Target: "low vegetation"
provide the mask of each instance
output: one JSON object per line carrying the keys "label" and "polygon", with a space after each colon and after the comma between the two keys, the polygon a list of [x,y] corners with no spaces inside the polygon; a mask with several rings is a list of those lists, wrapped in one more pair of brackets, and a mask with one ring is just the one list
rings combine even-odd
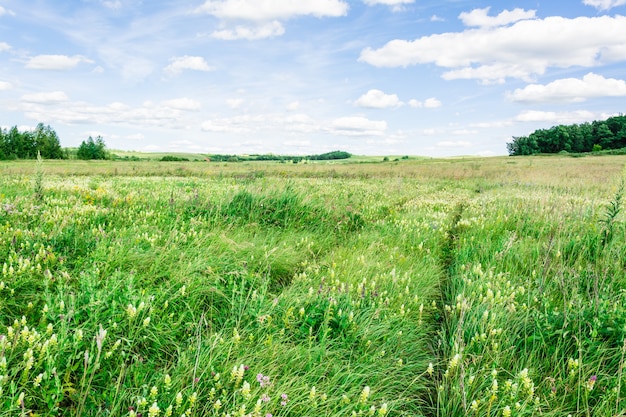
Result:
{"label": "low vegetation", "polygon": [[15,161],[0,165],[0,415],[79,416],[370,416],[621,416],[626,408],[626,224],[623,205],[626,157],[565,158],[557,157],[424,160],[410,159],[372,164],[341,163],[284,164],[253,162],[237,164],[191,164],[183,162],[85,161]]}

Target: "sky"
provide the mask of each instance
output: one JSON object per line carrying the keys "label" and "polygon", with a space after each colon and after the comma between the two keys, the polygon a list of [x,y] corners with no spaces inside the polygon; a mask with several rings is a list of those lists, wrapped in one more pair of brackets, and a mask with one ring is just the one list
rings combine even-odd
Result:
{"label": "sky", "polygon": [[626,0],[488,0],[0,0],[0,126],[29,129],[42,122],[57,131],[62,146],[75,147],[90,136],[102,136],[109,149],[161,152],[306,155],[341,150],[361,155],[484,156],[507,155],[506,143],[540,128],[605,119],[626,109]]}

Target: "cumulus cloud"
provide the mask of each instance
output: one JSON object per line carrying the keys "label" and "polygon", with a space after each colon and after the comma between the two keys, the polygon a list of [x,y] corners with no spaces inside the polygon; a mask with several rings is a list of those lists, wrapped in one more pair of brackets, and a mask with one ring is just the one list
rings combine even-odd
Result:
{"label": "cumulus cloud", "polygon": [[403,105],[396,94],[387,94],[380,90],[372,89],[357,99],[354,104],[359,107],[372,108],[379,108],[377,109],[398,107]]}
{"label": "cumulus cloud", "polygon": [[475,9],[470,12],[463,12],[459,15],[459,19],[467,26],[487,28],[508,25],[522,20],[533,19],[536,17],[536,10],[526,10],[519,8],[511,10],[505,10],[496,16],[488,16],[491,7],[487,7],[482,9]]}
{"label": "cumulus cloud", "polygon": [[427,98],[424,102],[413,99],[412,99],[408,102],[409,106],[413,107],[414,108],[437,108],[442,106],[442,102],[434,97],[430,97],[432,98]]}
{"label": "cumulus cloud", "polygon": [[93,61],[83,56],[79,55],[70,56],[64,55],[39,55],[30,58],[26,64],[26,68],[30,69],[53,70],[66,70],[71,69],[82,63],[93,63]]}
{"label": "cumulus cloud", "polygon": [[508,98],[513,101],[528,103],[551,102],[583,102],[590,98],[603,97],[619,97],[626,96],[626,81],[610,78],[606,78],[600,75],[590,72],[581,79],[575,78],[567,78],[554,81],[546,85],[536,84],[529,85],[522,89],[517,89],[512,93],[508,94]]}
{"label": "cumulus cloud", "polygon": [[282,20],[300,16],[331,17],[335,17],[344,16],[348,10],[348,4],[340,0],[209,0],[195,10],[198,12],[209,14],[221,19],[236,19],[252,21],[269,21],[278,19]]}
{"label": "cumulus cloud", "polygon": [[43,92],[23,95],[20,99],[24,102],[44,104],[49,104],[56,103],[65,102],[69,100],[68,96],[64,92],[60,91],[55,91],[53,92]]}
{"label": "cumulus cloud", "polygon": [[626,0],[583,0],[583,4],[595,7],[600,10],[608,10],[615,7],[619,6],[626,5]]}
{"label": "cumulus cloud", "polygon": [[449,70],[442,75],[444,79],[476,79],[486,83],[503,82],[508,78],[516,78],[531,81],[533,76],[544,74],[547,68],[589,67],[626,60],[626,16],[580,17],[572,19],[560,17],[519,21],[510,26],[483,28],[425,36],[412,41],[395,39],[377,49],[368,47],[361,52],[359,60],[378,67],[404,67],[421,64],[433,64]]}
{"label": "cumulus cloud", "polygon": [[12,89],[13,85],[11,83],[3,81],[0,81],[0,91],[7,90],[8,90]]}
{"label": "cumulus cloud", "polygon": [[193,56],[188,56],[186,55],[181,57],[174,57],[170,59],[170,63],[164,70],[168,73],[174,75],[181,73],[184,70],[209,71],[212,71],[214,68],[208,65],[208,64],[203,57]]}
{"label": "cumulus cloud", "polygon": [[371,120],[361,116],[349,116],[335,119],[331,123],[331,128],[329,129],[331,133],[349,136],[375,136],[382,135],[387,128],[387,122],[385,121]]}
{"label": "cumulus cloud", "polygon": [[273,21],[268,23],[255,26],[247,26],[239,25],[234,28],[215,31],[211,34],[211,37],[223,40],[236,40],[240,39],[253,40],[270,38],[283,35],[285,32],[284,26],[278,21]]}

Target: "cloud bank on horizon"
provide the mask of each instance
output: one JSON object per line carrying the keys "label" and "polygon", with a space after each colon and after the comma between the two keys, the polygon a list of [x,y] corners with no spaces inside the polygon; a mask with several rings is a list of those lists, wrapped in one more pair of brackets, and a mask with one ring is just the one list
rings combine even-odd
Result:
{"label": "cloud bank on horizon", "polygon": [[533,1],[520,0],[502,8],[500,3],[483,1],[379,0],[201,0],[185,2],[126,0],[38,0],[36,7],[19,0],[0,0],[0,127],[30,128],[42,121],[57,130],[63,146],[76,146],[88,136],[102,135],[110,148],[168,152],[309,154],[341,149],[357,154],[384,155],[506,155],[506,142],[539,128],[547,128],[560,123],[582,123],[622,113],[626,87],[623,68],[626,63],[626,0],[577,0],[540,5]]}

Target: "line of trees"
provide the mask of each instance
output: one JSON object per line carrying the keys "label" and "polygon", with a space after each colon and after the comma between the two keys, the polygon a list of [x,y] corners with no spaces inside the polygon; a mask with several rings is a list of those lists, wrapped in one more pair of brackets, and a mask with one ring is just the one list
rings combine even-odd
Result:
{"label": "line of trees", "polygon": [[557,153],[563,151],[577,153],[582,153],[602,150],[626,148],[626,116],[620,114],[603,121],[595,121],[588,123],[555,126],[549,129],[539,129],[527,136],[513,137],[513,141],[507,144],[508,155],[530,155],[544,153]]}
{"label": "line of trees", "polygon": [[287,162],[285,161],[299,162],[303,160],[332,160],[347,159],[352,156],[349,152],[343,151],[333,151],[327,153],[304,156],[290,156],[286,155],[264,154],[242,155],[229,155],[213,154],[209,156],[210,161],[217,162],[228,162],[251,161],[278,161]]}
{"label": "line of trees", "polygon": [[57,133],[49,126],[40,122],[34,130],[19,131],[16,125],[8,129],[0,129],[0,160],[27,159],[36,159],[38,151],[44,159],[67,159],[68,155],[61,147]]}

